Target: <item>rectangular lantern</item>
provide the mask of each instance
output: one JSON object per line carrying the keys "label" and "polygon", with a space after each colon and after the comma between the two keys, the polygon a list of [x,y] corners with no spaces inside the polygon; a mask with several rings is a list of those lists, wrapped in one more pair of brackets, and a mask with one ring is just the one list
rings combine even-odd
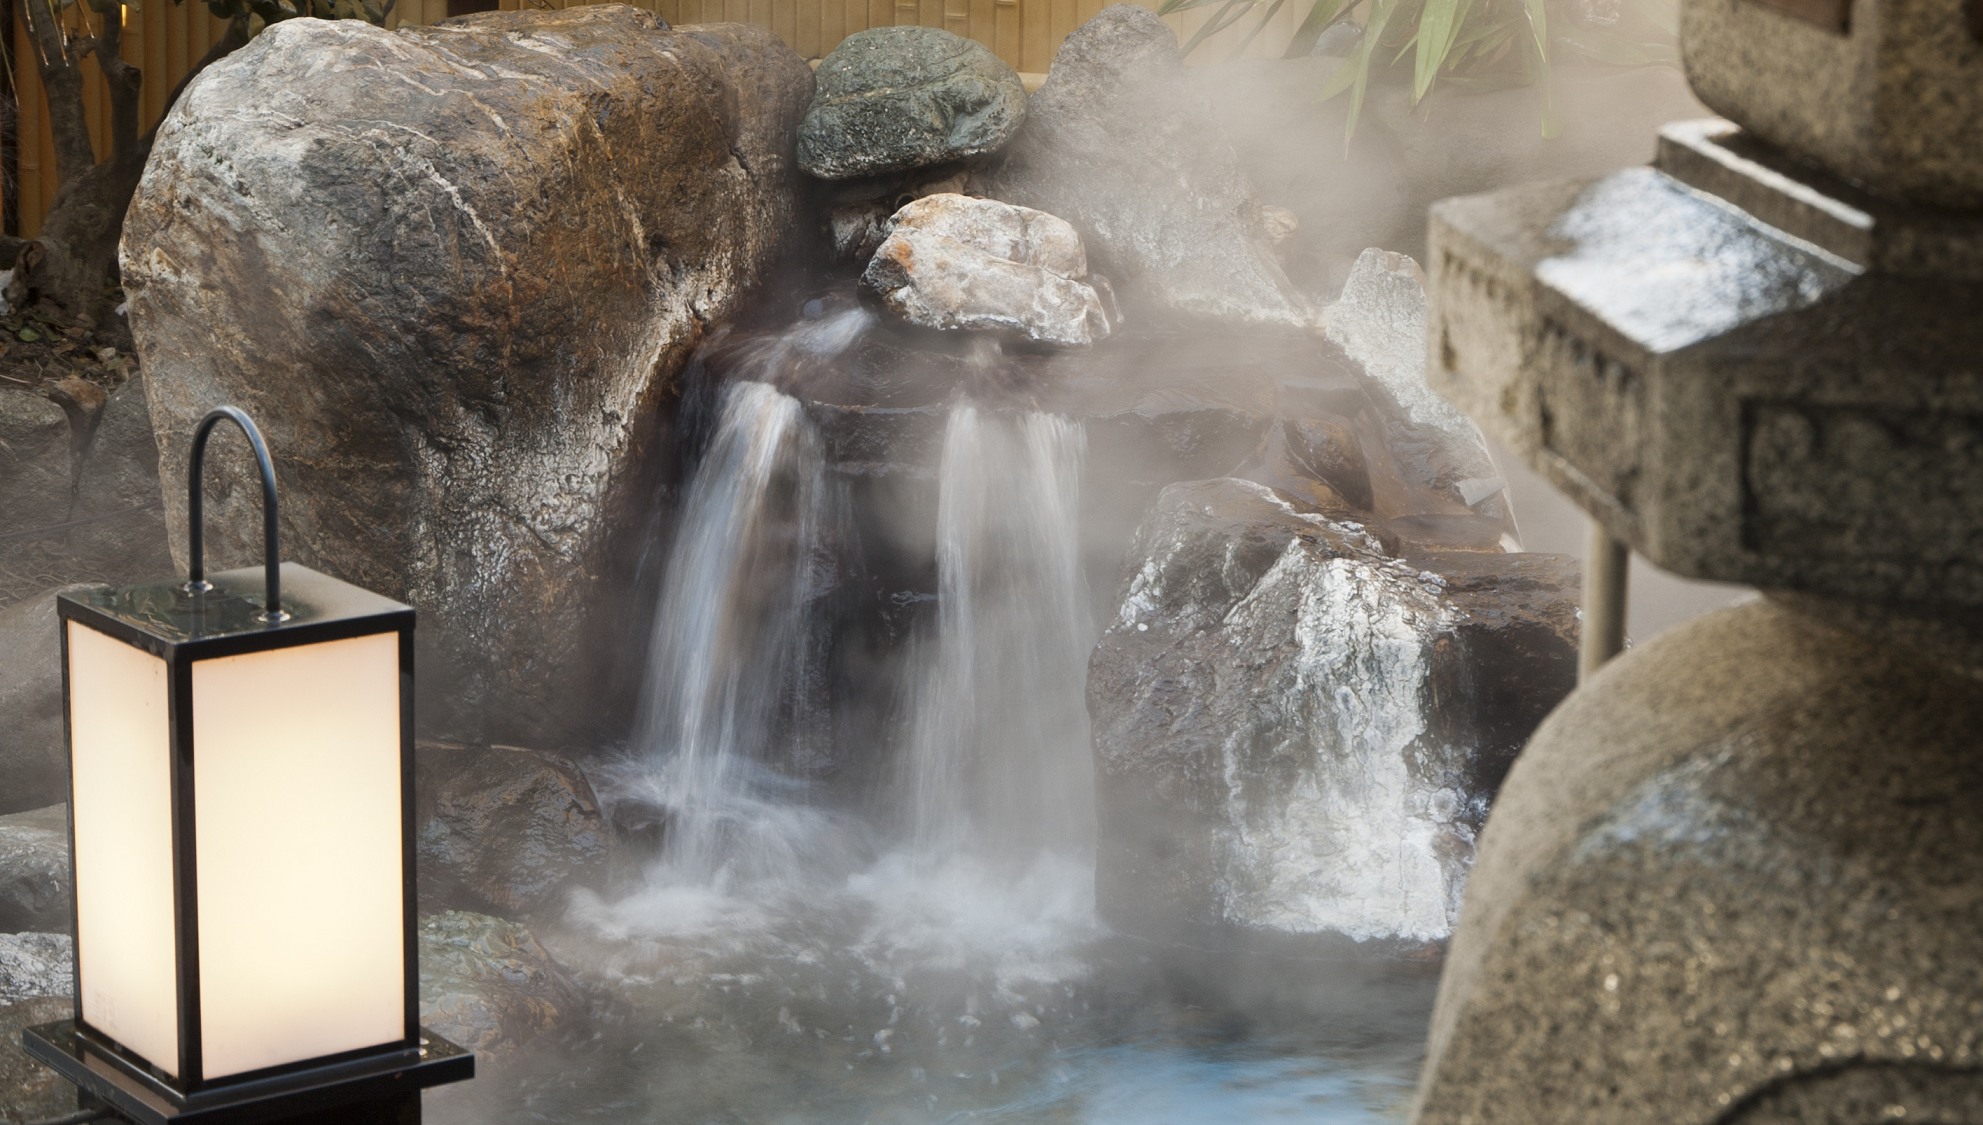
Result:
{"label": "rectangular lantern", "polygon": [[[76,1005],[74,1021],[29,1031],[29,1051],[136,1120],[239,1119],[244,1103],[263,1121],[288,1096],[316,1106],[393,1095],[472,1074],[473,1056],[418,1028],[411,737],[414,610],[297,564],[276,564],[273,474],[253,423],[223,407],[196,434],[192,474],[193,578],[63,595],[58,599],[70,757]],[[199,455],[214,420],[240,421],[263,463],[266,566],[205,576],[200,568]]]}

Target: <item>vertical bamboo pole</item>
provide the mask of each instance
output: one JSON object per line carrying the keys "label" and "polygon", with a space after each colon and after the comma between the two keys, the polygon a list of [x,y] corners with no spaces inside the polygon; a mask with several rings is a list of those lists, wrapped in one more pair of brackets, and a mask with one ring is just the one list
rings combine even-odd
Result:
{"label": "vertical bamboo pole", "polygon": [[821,0],[819,5],[820,11],[819,52],[822,56],[831,52],[848,33],[850,6],[845,0]]}
{"label": "vertical bamboo pole", "polygon": [[36,236],[45,206],[42,178],[45,156],[45,144],[48,130],[41,85],[36,68],[34,47],[17,6],[14,33],[14,55],[17,77],[18,123],[17,128],[19,215],[20,235],[30,238]]}
{"label": "vertical bamboo pole", "polygon": [[1020,70],[1035,72],[1046,71],[1051,60],[1050,15],[1048,9],[1049,0],[1022,0],[1017,7],[1020,25]]}

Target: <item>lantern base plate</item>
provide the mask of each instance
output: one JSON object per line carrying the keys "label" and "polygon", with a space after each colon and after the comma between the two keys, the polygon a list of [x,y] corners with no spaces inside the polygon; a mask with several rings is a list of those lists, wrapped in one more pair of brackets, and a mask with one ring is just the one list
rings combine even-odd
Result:
{"label": "lantern base plate", "polygon": [[426,1087],[468,1079],[474,1074],[474,1054],[422,1028],[420,1048],[401,1050],[183,1093],[171,1089],[156,1079],[136,1073],[128,1062],[93,1044],[86,1033],[79,1034],[73,1019],[26,1028],[22,1036],[26,1053],[78,1087],[85,1094],[139,1125],[255,1125],[317,1116],[336,1108],[401,1104]]}

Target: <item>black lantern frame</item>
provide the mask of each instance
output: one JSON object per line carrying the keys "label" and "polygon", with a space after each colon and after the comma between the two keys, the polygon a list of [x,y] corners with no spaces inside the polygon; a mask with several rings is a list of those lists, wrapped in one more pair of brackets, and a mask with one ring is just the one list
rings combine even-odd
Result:
{"label": "black lantern frame", "polygon": [[[84,1018],[81,887],[72,892],[72,930],[77,936],[74,1018],[29,1029],[22,1035],[27,1052],[78,1086],[86,1096],[143,1125],[198,1121],[210,1125],[246,1125],[364,1104],[398,1106],[387,1115],[403,1120],[409,1097],[416,1121],[418,1089],[473,1077],[473,1054],[419,1027],[413,756],[414,609],[297,564],[280,562],[277,502],[272,464],[258,427],[237,407],[220,407],[206,416],[195,431],[189,468],[190,578],[60,595],[57,603],[63,662],[65,740],[72,758],[69,821],[72,875],[76,872],[75,736],[71,689],[70,622],[82,625],[162,660],[166,669],[169,792],[177,1043],[176,1073],[168,1073]],[[403,1037],[370,1047],[209,1079],[204,1055],[195,802],[194,667],[201,661],[386,634],[396,637],[399,693],[399,818],[404,981]],[[214,426],[225,420],[241,427],[254,451],[263,485],[264,565],[206,576],[203,564],[202,476],[205,445]]]}

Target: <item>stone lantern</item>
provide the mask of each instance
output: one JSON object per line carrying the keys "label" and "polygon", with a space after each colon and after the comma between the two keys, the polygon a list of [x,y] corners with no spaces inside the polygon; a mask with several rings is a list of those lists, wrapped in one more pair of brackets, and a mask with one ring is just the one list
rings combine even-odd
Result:
{"label": "stone lantern", "polygon": [[1765,598],[1693,622],[1607,664],[1542,725],[1513,770],[1487,826],[1440,992],[1414,1118],[1423,1125],[1983,1121],[1983,578],[1983,0],[1683,0],[1682,46],[1694,91],[1726,119],[1669,127],[1652,167],[1444,202],[1433,211],[1431,367],[1440,390],[1582,505],[1609,537],[1680,575],[1755,584]]}

